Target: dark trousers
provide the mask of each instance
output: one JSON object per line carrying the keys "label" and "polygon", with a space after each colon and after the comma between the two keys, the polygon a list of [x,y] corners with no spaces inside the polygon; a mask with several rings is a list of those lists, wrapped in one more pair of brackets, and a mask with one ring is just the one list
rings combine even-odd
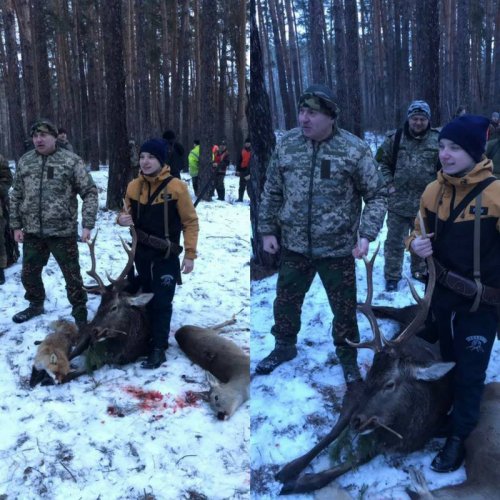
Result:
{"label": "dark trousers", "polygon": [[356,295],[355,266],[353,257],[311,259],[305,256],[283,249],[277,284],[276,297],[274,304],[274,317],[275,323],[271,330],[277,341],[295,344],[301,325],[301,311],[305,296],[311,285],[316,273],[318,273],[325,289],[332,312],[334,316],[332,322],[332,333],[337,355],[343,367],[356,365],[357,355],[357,350],[347,345],[345,338],[355,342],[359,342],[359,334],[356,317]]}
{"label": "dark trousers", "polygon": [[21,281],[26,291],[24,298],[35,305],[43,305],[45,298],[45,291],[42,279],[42,268],[47,264],[50,254],[53,255],[61,270],[66,283],[67,296],[72,308],[72,314],[76,321],[87,321],[87,293],[84,291],[79,262],[79,255],[76,236],[68,237],[53,237],[41,238],[27,233],[24,237]]}
{"label": "dark trousers", "polygon": [[[244,194],[247,187],[247,183],[248,181],[244,177],[248,175],[246,173],[240,172],[239,183],[239,191],[238,189],[239,200],[243,200]],[[247,193],[250,199],[250,194],[247,190]]]}
{"label": "dark trousers", "polygon": [[[384,276],[386,280],[393,280],[398,281],[401,279],[404,255],[404,240],[414,228],[414,217],[410,217],[402,216],[391,211],[387,213],[387,235],[384,247],[384,257],[385,261],[384,268]],[[411,252],[410,258],[412,275],[416,272],[424,272],[426,268],[424,260]]]}
{"label": "dark trousers", "polygon": [[441,354],[444,361],[453,361],[457,364],[454,369],[453,387],[454,397],[452,417],[452,434],[466,438],[477,424],[479,417],[480,405],[486,373],[496,333],[497,321],[497,313],[493,310],[470,312],[457,312],[441,309],[433,305],[433,311],[438,324]]}
{"label": "dark trousers", "polygon": [[168,341],[172,312],[172,302],[174,297],[177,281],[180,271],[180,264],[178,256],[171,256],[167,259],[151,260],[136,254],[135,263],[141,284],[143,292],[155,294],[146,307],[151,322],[152,334],[152,346],[164,349],[168,348]]}
{"label": "dark trousers", "polygon": [[190,179],[192,179],[192,184],[194,193],[197,197],[198,193],[199,185],[199,180],[198,176],[194,176]]}

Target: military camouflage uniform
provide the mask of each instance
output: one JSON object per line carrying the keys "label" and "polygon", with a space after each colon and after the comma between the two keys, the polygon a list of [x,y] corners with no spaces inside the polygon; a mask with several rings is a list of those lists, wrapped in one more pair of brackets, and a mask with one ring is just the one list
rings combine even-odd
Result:
{"label": "military camouflage uniform", "polygon": [[25,298],[33,304],[41,306],[46,297],[41,274],[51,252],[59,265],[65,278],[68,298],[73,307],[72,313],[76,321],[85,321],[87,317],[86,303],[87,295],[82,289],[83,284],[78,260],[77,235],[77,214],[78,204],[76,193],[82,198],[82,228],[94,229],[98,205],[97,189],[81,158],[67,150],[57,147],[54,153],[47,156],[41,155],[34,150],[28,152],[20,159],[16,171],[13,190],[11,196],[11,225],[13,229],[22,229],[24,233],[22,281],[26,291]]}
{"label": "military camouflage uniform", "polygon": [[[304,298],[317,272],[325,287],[334,317],[332,325],[336,351],[348,380],[350,374],[357,375],[356,350],[346,345],[345,339],[360,340],[356,319],[356,291],[354,262],[352,251],[357,242],[357,236],[373,241],[381,228],[386,210],[386,189],[367,144],[357,137],[344,130],[335,128],[331,137],[320,143],[306,139],[299,127],[286,133],[274,151],[268,170],[259,215],[259,227],[262,235],[281,235],[283,251],[277,286],[277,295],[274,305],[275,323],[271,330],[277,342],[295,344],[300,327],[300,314]],[[362,200],[366,203],[362,212]]]}
{"label": "military camouflage uniform", "polygon": [[3,269],[7,267],[7,256],[5,244],[5,229],[7,221],[6,222],[4,211],[4,206],[8,198],[8,193],[11,186],[13,178],[7,160],[0,154],[0,268]]}
{"label": "military camouflage uniform", "polygon": [[[393,151],[396,129],[388,132],[385,140],[378,150],[375,159],[379,163],[381,172],[387,185],[395,187],[395,192],[388,196],[387,235],[384,248],[385,265],[384,270],[385,280],[400,281],[404,254],[404,239],[413,229],[414,219],[418,212],[420,198],[426,186],[436,179],[436,168],[438,160],[438,141],[439,129],[429,128],[423,136],[415,137],[410,134],[407,121],[402,134],[397,156],[395,169],[393,169]],[[412,274],[425,271],[425,261],[412,253],[411,260],[411,270]]]}

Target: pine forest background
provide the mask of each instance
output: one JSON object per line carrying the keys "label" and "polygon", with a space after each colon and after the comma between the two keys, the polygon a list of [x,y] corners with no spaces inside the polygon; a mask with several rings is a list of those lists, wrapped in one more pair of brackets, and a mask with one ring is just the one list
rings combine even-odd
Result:
{"label": "pine forest background", "polygon": [[[489,115],[500,108],[500,0],[251,0],[247,3],[243,0],[1,0],[0,9],[0,152],[14,161],[22,155],[29,125],[37,116],[49,117],[68,130],[71,143],[93,170],[105,162],[111,167],[107,208],[118,208],[128,179],[129,137],[139,143],[171,127],[177,134],[180,142],[189,150],[195,137],[201,140],[201,183],[209,178],[210,146],[225,138],[234,161],[247,133],[252,137],[258,174],[251,182],[258,196],[263,178],[262,171],[274,142],[271,131],[296,126],[298,94],[311,82],[324,82],[334,88],[341,110],[340,125],[361,136],[365,130],[383,131],[401,125],[409,102],[419,97],[428,101],[433,112],[432,125],[441,125],[450,119],[458,105],[464,105],[468,111]],[[251,42],[251,25],[257,40]]]}

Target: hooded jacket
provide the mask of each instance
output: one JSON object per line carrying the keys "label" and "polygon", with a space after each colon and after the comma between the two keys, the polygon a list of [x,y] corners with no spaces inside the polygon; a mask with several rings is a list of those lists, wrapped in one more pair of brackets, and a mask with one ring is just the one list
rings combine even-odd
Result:
{"label": "hooded jacket", "polygon": [[335,128],[329,138],[319,143],[306,138],[299,127],[285,133],[274,151],[269,164],[259,214],[259,230],[262,235],[281,235],[283,248],[314,258],[333,257],[344,257],[350,255],[356,244],[358,235],[372,241],[376,238],[382,225],[386,211],[386,189],[368,145],[356,136],[342,129]]}
{"label": "hooded jacket", "polygon": [[[469,279],[473,279],[474,227],[476,201],[475,197],[459,215],[447,231],[443,232],[443,224],[449,217],[450,213],[473,188],[481,181],[492,176],[492,161],[484,158],[466,175],[462,177],[451,176],[439,171],[437,180],[429,184],[423,193],[420,203],[420,211],[423,216],[427,233],[435,233],[432,239],[433,255],[444,267]],[[500,289],[500,181],[496,180],[482,191],[481,204],[480,267],[482,284]],[[436,283],[434,300],[437,300],[455,310],[469,310],[473,302]],[[415,223],[415,229],[405,242],[408,250],[413,239],[421,233],[420,223],[417,216]]]}
{"label": "hooded jacket", "polygon": [[10,218],[12,229],[22,229],[25,233],[43,237],[63,237],[76,236],[77,232],[78,205],[77,194],[82,198],[82,228],[94,229],[98,206],[98,194],[97,189],[92,178],[86,169],[82,159],[77,155],[65,149],[58,147],[51,155],[41,155],[35,150],[31,150],[21,157],[17,165],[12,192],[10,196],[11,209]]}
{"label": "hooded jacket", "polygon": [[[171,178],[166,187],[166,197],[169,204],[168,211],[169,238],[172,242],[179,243],[181,231],[183,233],[184,241],[185,257],[191,259],[196,258],[196,251],[199,227],[197,214],[185,183],[170,174],[170,168],[166,165],[157,176],[147,176],[142,173],[128,184],[125,199],[125,207],[132,216],[135,226],[145,232],[160,238],[165,238],[164,217],[164,188],[159,192],[148,206],[148,200],[164,180]],[[137,251],[150,252],[153,259],[156,251],[139,243]],[[157,252],[159,257],[162,252]]]}

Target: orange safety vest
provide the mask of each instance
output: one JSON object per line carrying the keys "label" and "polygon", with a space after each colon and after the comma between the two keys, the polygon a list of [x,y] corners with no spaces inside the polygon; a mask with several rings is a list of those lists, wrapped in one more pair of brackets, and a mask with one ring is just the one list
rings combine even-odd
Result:
{"label": "orange safety vest", "polygon": [[243,169],[245,169],[249,167],[251,155],[251,151],[246,149],[247,148],[243,148],[241,152],[241,154],[242,158],[240,167]]}

